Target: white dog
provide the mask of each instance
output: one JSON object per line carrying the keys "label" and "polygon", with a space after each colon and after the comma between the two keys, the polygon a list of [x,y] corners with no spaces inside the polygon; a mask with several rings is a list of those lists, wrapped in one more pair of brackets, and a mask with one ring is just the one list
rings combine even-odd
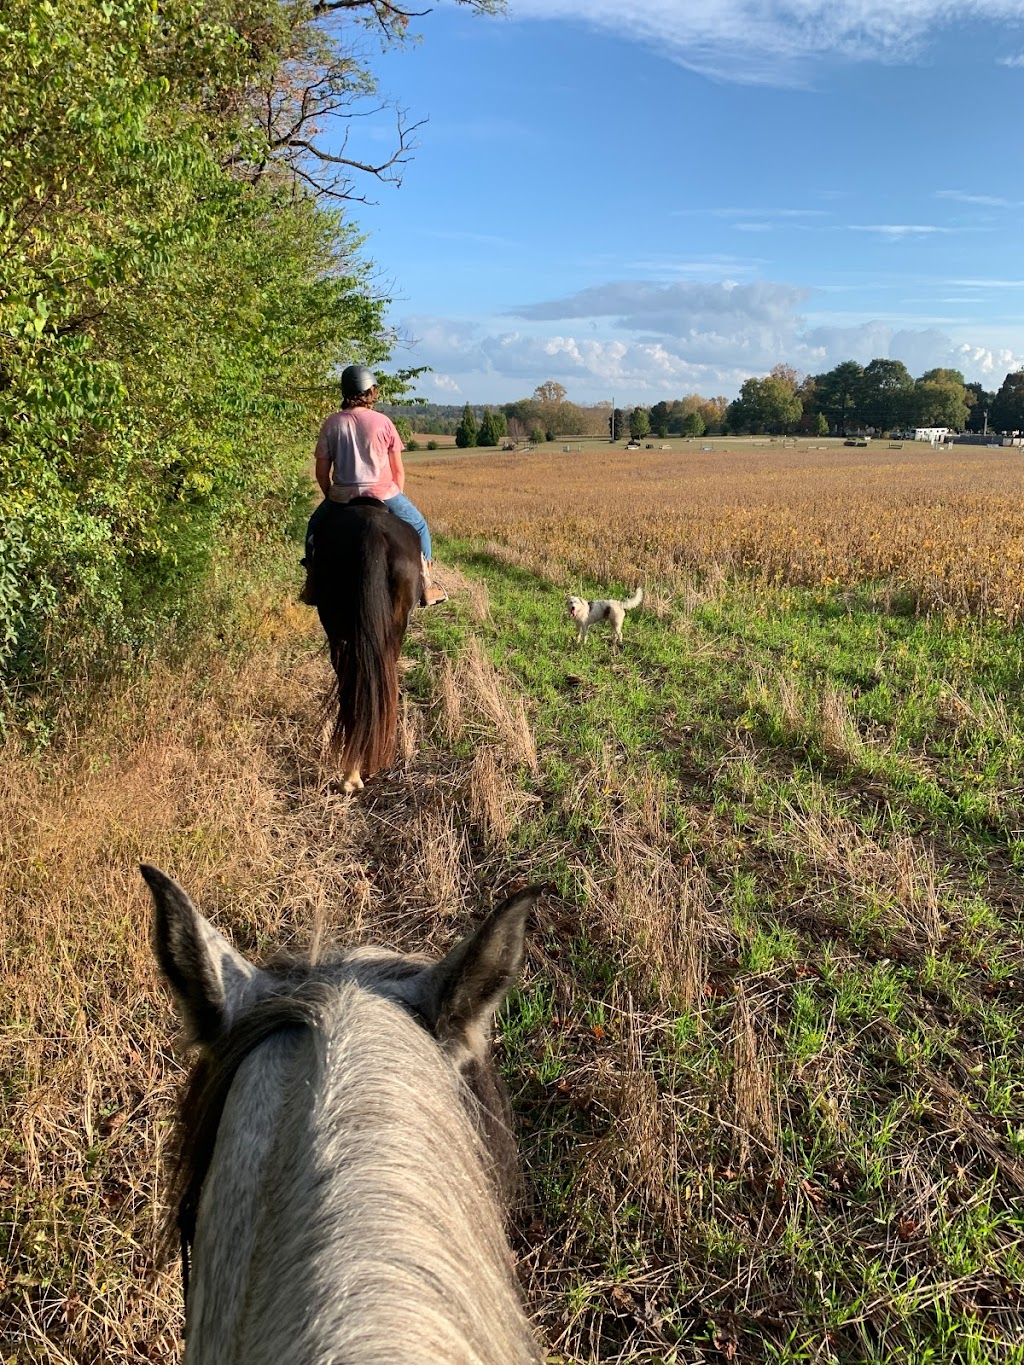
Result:
{"label": "white dog", "polygon": [[609,621],[612,626],[614,643],[622,643],[622,629],[625,612],[638,606],[643,601],[643,589],[638,587],[634,594],[626,600],[618,600],[604,599],[587,601],[575,596],[568,596],[568,610],[570,618],[576,622],[578,630],[578,640],[581,644],[586,638],[590,626],[603,621]]}

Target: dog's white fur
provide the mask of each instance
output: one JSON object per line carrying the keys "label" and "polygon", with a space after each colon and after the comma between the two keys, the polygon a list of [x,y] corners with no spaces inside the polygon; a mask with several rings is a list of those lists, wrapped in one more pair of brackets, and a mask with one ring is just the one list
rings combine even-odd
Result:
{"label": "dog's white fur", "polygon": [[576,622],[578,630],[578,640],[581,644],[586,638],[590,626],[603,621],[609,621],[612,627],[614,643],[622,644],[622,629],[625,612],[638,606],[643,601],[643,590],[639,586],[634,594],[626,600],[603,599],[588,601],[575,596],[568,596],[569,617]]}

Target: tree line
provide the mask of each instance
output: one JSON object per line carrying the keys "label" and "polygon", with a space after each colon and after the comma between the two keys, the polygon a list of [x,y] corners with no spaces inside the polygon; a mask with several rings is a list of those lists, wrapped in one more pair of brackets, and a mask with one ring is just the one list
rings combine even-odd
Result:
{"label": "tree line", "polygon": [[[387,358],[392,337],[349,208],[369,183],[398,178],[409,151],[410,125],[394,107],[394,142],[361,156],[358,115],[391,108],[360,55],[371,35],[387,45],[406,37],[409,9],[389,0],[249,0],[241,7],[210,0],[3,0],[0,26],[0,715],[39,685],[88,660],[134,653],[187,617],[199,586],[230,544],[256,545],[294,534],[309,504],[308,453],[321,416],[337,403],[336,370],[354,359],[377,366]],[[348,117],[353,137],[323,141],[326,127]],[[475,9],[495,9],[500,0],[461,0]]]}
{"label": "tree line", "polygon": [[765,377],[746,380],[725,418],[730,432],[840,434],[860,431],[879,432],[926,427],[943,427],[956,432],[1011,432],[1024,428],[1024,370],[1008,373],[997,392],[986,391],[979,383],[967,383],[959,369],[933,368],[915,379],[901,361],[878,357],[864,366],[848,360],[822,374],[801,376],[789,366],[778,365]]}
{"label": "tree line", "polygon": [[979,383],[968,383],[958,369],[935,367],[915,379],[902,362],[880,357],[863,366],[851,359],[817,375],[802,375],[790,366],[778,365],[768,375],[746,379],[736,400],[695,394],[623,410],[608,403],[578,405],[569,401],[565,387],[552,380],[538,386],[532,396],[496,407],[425,404],[402,409],[415,432],[453,434],[461,447],[498,445],[504,441],[537,443],[573,436],[643,439],[649,435],[660,437],[759,433],[774,434],[848,435],[852,432],[886,432],[923,427],[945,427],[952,431],[1007,433],[1024,431],[1024,369],[1008,373],[997,391],[988,391]]}

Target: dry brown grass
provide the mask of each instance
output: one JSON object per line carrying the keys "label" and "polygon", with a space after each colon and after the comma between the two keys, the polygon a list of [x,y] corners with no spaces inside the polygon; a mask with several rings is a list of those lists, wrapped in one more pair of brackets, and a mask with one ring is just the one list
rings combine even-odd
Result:
{"label": "dry brown grass", "polygon": [[528,454],[480,456],[472,461],[417,465],[416,494],[433,525],[447,533],[493,539],[506,555],[555,579],[580,574],[611,585],[631,583],[636,564],[643,566],[650,583],[675,589],[687,574],[739,569],[758,577],[800,584],[851,585],[877,580],[908,592],[927,609],[990,613],[1011,623],[1024,615],[1024,533],[1019,514],[1020,452],[998,450],[909,448],[899,451],[728,448],[717,440],[712,454],[696,449],[631,453],[609,448],[568,455],[546,450]]}

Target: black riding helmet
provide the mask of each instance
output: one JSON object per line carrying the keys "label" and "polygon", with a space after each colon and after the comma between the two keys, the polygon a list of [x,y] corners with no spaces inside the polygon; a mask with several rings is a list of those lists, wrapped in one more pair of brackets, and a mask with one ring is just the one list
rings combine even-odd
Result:
{"label": "black riding helmet", "polygon": [[365,366],[355,365],[350,365],[343,370],[341,377],[341,389],[343,398],[357,398],[377,385],[377,381],[372,371]]}

